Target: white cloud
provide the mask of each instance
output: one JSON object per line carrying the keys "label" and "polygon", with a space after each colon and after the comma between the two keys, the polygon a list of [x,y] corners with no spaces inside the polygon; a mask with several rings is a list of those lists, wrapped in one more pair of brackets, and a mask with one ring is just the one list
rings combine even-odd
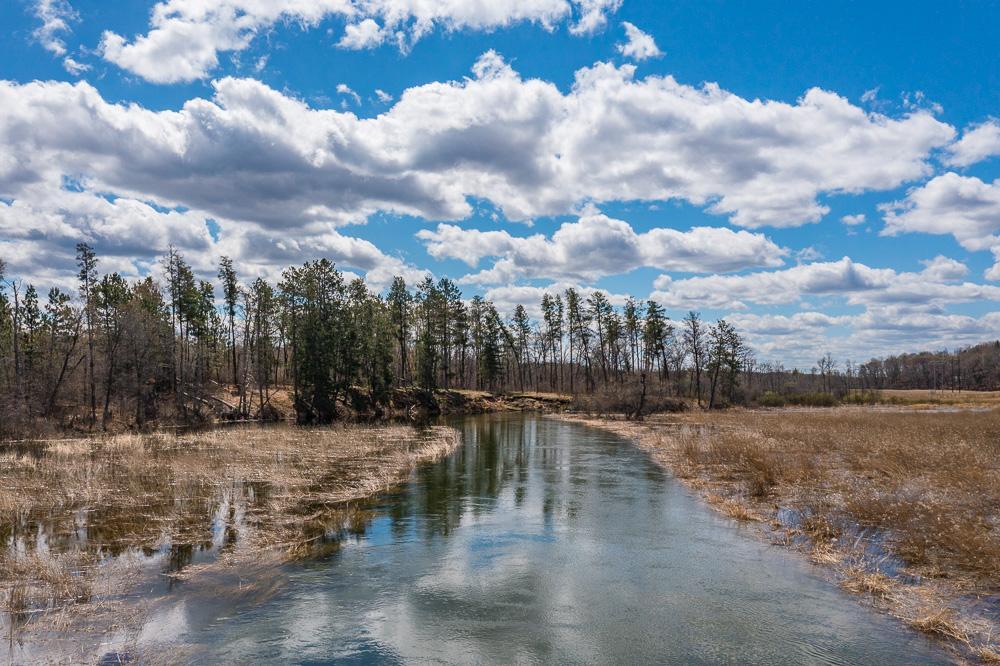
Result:
{"label": "white cloud", "polygon": [[939,255],[930,260],[925,260],[921,262],[925,267],[923,273],[929,277],[940,281],[959,280],[967,276],[969,272],[968,268],[965,264],[954,259],[949,258],[942,255]]}
{"label": "white cloud", "polygon": [[608,15],[614,13],[620,8],[622,0],[573,0],[578,16],[577,22],[570,26],[570,32],[579,35],[591,34],[605,27]]}
{"label": "white cloud", "polygon": [[823,258],[823,254],[819,250],[812,246],[808,246],[803,248],[795,253],[795,258],[799,263],[816,261]]}
{"label": "white cloud", "polygon": [[981,124],[966,128],[961,139],[948,147],[947,154],[943,160],[945,164],[957,167],[965,167],[991,157],[1000,155],[1000,122],[992,119]]}
{"label": "white cloud", "polygon": [[0,196],[15,196],[18,183],[81,172],[104,189],[197,208],[216,216],[278,225],[320,221],[342,224],[362,221],[375,210],[456,221],[470,214],[469,197],[489,200],[513,220],[574,212],[582,202],[679,199],[705,206],[744,227],[793,226],[820,219],[827,209],[816,201],[819,194],[891,188],[928,172],[928,151],[951,140],[953,129],[921,111],[895,119],[866,113],[835,94],[813,88],[796,104],[745,100],[711,85],[696,89],[664,76],[635,80],[633,66],[601,63],[578,71],[572,89],[564,95],[553,83],[521,77],[493,51],[475,63],[475,76],[461,81],[431,83],[406,90],[392,107],[374,119],[312,107],[254,80],[226,78],[215,82],[213,99],[191,99],[179,111],[151,111],[136,105],[109,104],[88,83],[0,83]]}
{"label": "white cloud", "polygon": [[356,105],[360,105],[361,99],[359,95],[345,83],[340,83],[336,85],[336,90],[338,94],[344,95],[352,99]]}
{"label": "white cloud", "polygon": [[506,315],[512,314],[517,305],[523,305],[529,316],[535,319],[541,319],[542,314],[540,305],[543,295],[563,295],[566,289],[572,288],[579,292],[583,298],[587,298],[596,291],[601,291],[607,296],[610,303],[617,307],[624,306],[629,296],[625,294],[610,293],[588,286],[573,282],[562,281],[551,283],[545,286],[515,285],[507,285],[490,288],[485,291],[484,297],[495,304],[499,312]]}
{"label": "white cloud", "polygon": [[343,36],[337,45],[342,48],[354,50],[373,48],[380,45],[385,41],[387,34],[377,22],[370,18],[366,18],[357,23],[347,25]]}
{"label": "white cloud", "polygon": [[866,222],[866,218],[865,214],[855,214],[853,215],[846,215],[841,218],[841,222],[846,225],[851,226],[855,226],[863,224]]}
{"label": "white cloud", "polygon": [[204,212],[165,210],[136,199],[112,197],[86,190],[76,192],[36,183],[10,204],[0,200],[0,254],[8,263],[12,273],[38,284],[75,288],[75,244],[88,241],[99,252],[102,271],[117,271],[129,278],[158,271],[157,261],[173,244],[200,275],[213,277],[219,256],[225,254],[236,259],[245,278],[261,276],[276,282],[283,267],[325,257],[332,260],[341,268],[365,272],[367,282],[375,288],[387,287],[394,275],[401,275],[413,283],[430,273],[382,252],[372,242],[348,236],[321,224],[290,235],[243,222],[217,221],[220,229],[218,241],[209,232]]}
{"label": "white cloud", "polygon": [[240,51],[248,47],[255,36],[280,22],[293,22],[309,29],[331,16],[348,21],[338,46],[351,49],[373,48],[391,39],[404,51],[434,29],[488,31],[524,22],[535,23],[550,31],[561,22],[571,22],[571,31],[577,34],[591,33],[604,25],[608,14],[617,10],[621,0],[496,0],[469,2],[465,0],[164,0],[153,6],[149,32],[130,40],[109,30],[103,34],[100,53],[109,61],[151,82],[172,83],[206,78],[217,65],[220,52]]}
{"label": "white cloud", "polygon": [[386,104],[393,101],[394,97],[390,94],[381,89],[376,89],[375,94],[379,102]]}
{"label": "white cloud", "polygon": [[658,48],[652,36],[642,31],[633,24],[627,21],[623,23],[626,33],[627,41],[616,46],[617,50],[623,55],[638,61],[656,57],[663,56],[663,52]]}
{"label": "white cloud", "polygon": [[726,318],[747,336],[749,341],[761,357],[778,359],[804,369],[810,368],[822,354],[830,351],[841,366],[848,360],[863,362],[870,358],[920,350],[953,349],[994,338],[1000,324],[1000,313],[994,312],[978,317],[965,315],[912,311],[891,307],[887,308],[872,308],[860,314],[835,316],[813,311],[784,315],[732,314]]}
{"label": "white cloud", "polygon": [[905,232],[919,232],[935,234],[952,234],[966,250],[987,250],[999,241],[995,235],[1000,229],[1000,179],[989,184],[975,177],[965,177],[952,173],[946,173],[909,192],[906,198],[883,207],[886,225],[884,235],[893,235]]}
{"label": "white cloud", "polygon": [[878,98],[878,94],[881,86],[876,86],[875,88],[869,89],[864,92],[860,98],[863,103],[869,104],[874,103]]}
{"label": "white cloud", "polygon": [[36,40],[47,50],[57,56],[64,56],[67,51],[63,36],[71,30],[70,23],[79,17],[71,5],[65,0],[34,0],[34,14],[42,24],[32,33]]}
{"label": "white cloud", "polygon": [[872,268],[845,257],[838,261],[806,264],[782,270],[731,276],[716,275],[676,280],[665,274],[656,279],[652,297],[671,307],[686,309],[715,308],[746,309],[748,303],[763,305],[795,304],[806,297],[825,297],[840,298],[850,305],[881,305],[935,307],[967,302],[986,301],[1000,302],[1000,287],[958,281],[966,274],[958,262],[940,257],[930,260],[922,272],[898,272],[892,269]]}
{"label": "white cloud", "polygon": [[987,272],[987,277],[994,280],[1000,278],[1000,179],[988,183],[974,177],[966,177],[950,172],[933,179],[921,186],[910,191],[904,200],[893,202],[882,207],[886,225],[882,235],[918,232],[943,235],[950,234],[967,250],[976,251],[991,250],[997,257],[997,264]]}
{"label": "white cloud", "polygon": [[66,71],[75,76],[77,76],[91,69],[90,65],[84,64],[77,61],[71,57],[68,56],[63,59],[63,66]]}
{"label": "white cloud", "polygon": [[478,284],[505,284],[521,279],[545,278],[566,281],[592,281],[608,275],[622,274],[643,266],[672,271],[700,272],[733,271],[756,267],[773,267],[782,265],[787,252],[762,235],[711,227],[697,227],[684,232],[667,228],[656,228],[637,234],[628,223],[599,214],[589,214],[576,221],[562,224],[550,239],[540,234],[518,238],[505,231],[481,231],[441,223],[436,230],[422,230],[416,235],[426,243],[428,252],[432,257],[458,259],[474,267],[484,258],[498,257],[492,268],[462,278],[462,282]]}

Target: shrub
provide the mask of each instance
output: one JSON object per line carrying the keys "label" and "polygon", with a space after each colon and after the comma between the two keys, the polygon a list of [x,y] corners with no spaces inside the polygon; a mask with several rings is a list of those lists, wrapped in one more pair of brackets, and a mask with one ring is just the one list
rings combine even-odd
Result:
{"label": "shrub", "polygon": [[[608,387],[590,394],[575,395],[572,404],[573,409],[590,414],[604,415],[609,414],[622,414],[639,416],[657,413],[686,411],[687,405],[684,401],[666,396],[662,391],[648,386],[645,400],[641,398],[642,388],[637,385]],[[641,401],[643,405],[642,414],[635,415]]]}
{"label": "shrub", "polygon": [[798,406],[815,407],[832,407],[837,405],[838,401],[834,395],[826,393],[813,392],[815,393],[806,393],[788,396],[786,400],[790,404]]}
{"label": "shrub", "polygon": [[841,397],[841,401],[845,404],[866,405],[874,405],[882,402],[882,396],[880,391],[874,390],[863,390],[861,391],[852,391]]}
{"label": "shrub", "polygon": [[781,394],[770,391],[768,391],[758,398],[758,405],[765,407],[781,407],[785,406],[786,402],[785,398]]}

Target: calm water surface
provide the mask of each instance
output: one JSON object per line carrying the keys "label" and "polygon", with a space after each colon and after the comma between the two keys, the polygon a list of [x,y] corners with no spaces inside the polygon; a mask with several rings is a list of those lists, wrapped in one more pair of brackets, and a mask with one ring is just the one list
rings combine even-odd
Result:
{"label": "calm water surface", "polygon": [[[274,583],[268,595],[244,597],[182,586],[156,604],[134,648],[139,655],[196,663],[621,663],[896,664],[948,663],[947,655],[924,638],[844,594],[800,557],[769,545],[710,510],[650,462],[646,454],[616,436],[574,424],[534,416],[502,415],[456,420],[466,443],[448,458],[417,470],[404,487],[373,502],[371,517],[351,533],[331,556],[266,571]],[[237,575],[223,584],[232,589],[243,584]]]}

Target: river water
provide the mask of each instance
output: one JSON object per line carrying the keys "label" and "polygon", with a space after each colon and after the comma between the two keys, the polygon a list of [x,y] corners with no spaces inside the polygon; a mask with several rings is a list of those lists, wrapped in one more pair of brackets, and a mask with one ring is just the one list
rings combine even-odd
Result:
{"label": "river water", "polygon": [[452,423],[463,431],[465,444],[444,460],[419,468],[402,488],[373,502],[370,517],[327,557],[283,566],[269,574],[277,583],[263,598],[204,594],[182,589],[153,610],[134,649],[147,657],[198,663],[630,663],[889,664],[948,663],[947,654],[920,635],[850,598],[801,557],[769,544],[712,511],[651,462],[645,453],[618,437],[577,424],[533,416],[503,415],[462,418]]}

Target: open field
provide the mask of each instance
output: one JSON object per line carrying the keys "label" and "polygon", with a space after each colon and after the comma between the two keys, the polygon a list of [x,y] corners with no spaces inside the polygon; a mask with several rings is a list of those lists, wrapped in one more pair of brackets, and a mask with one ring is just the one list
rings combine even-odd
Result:
{"label": "open field", "polygon": [[824,410],[785,410],[700,412],[651,418],[644,422],[584,419],[588,422],[635,439],[663,465],[701,493],[714,507],[736,519],[758,524],[772,540],[804,549],[815,562],[833,567],[844,589],[861,594],[917,629],[944,637],[985,662],[1000,661],[1000,411],[891,411],[853,407]]}
{"label": "open field", "polygon": [[909,389],[905,390],[880,390],[880,401],[884,403],[915,407],[938,407],[942,406],[968,408],[1000,408],[1000,391],[957,391]]}
{"label": "open field", "polygon": [[106,621],[105,630],[121,624],[129,591],[142,581],[199,576],[208,568],[224,569],[315,555],[338,546],[337,536],[365,517],[352,501],[367,498],[400,482],[417,464],[444,456],[458,446],[461,436],[451,428],[398,426],[380,427],[346,426],[333,428],[235,427],[188,434],[119,435],[96,439],[73,439],[0,446],[0,605],[12,637],[27,630],[67,629],[83,620],[92,626]]}

